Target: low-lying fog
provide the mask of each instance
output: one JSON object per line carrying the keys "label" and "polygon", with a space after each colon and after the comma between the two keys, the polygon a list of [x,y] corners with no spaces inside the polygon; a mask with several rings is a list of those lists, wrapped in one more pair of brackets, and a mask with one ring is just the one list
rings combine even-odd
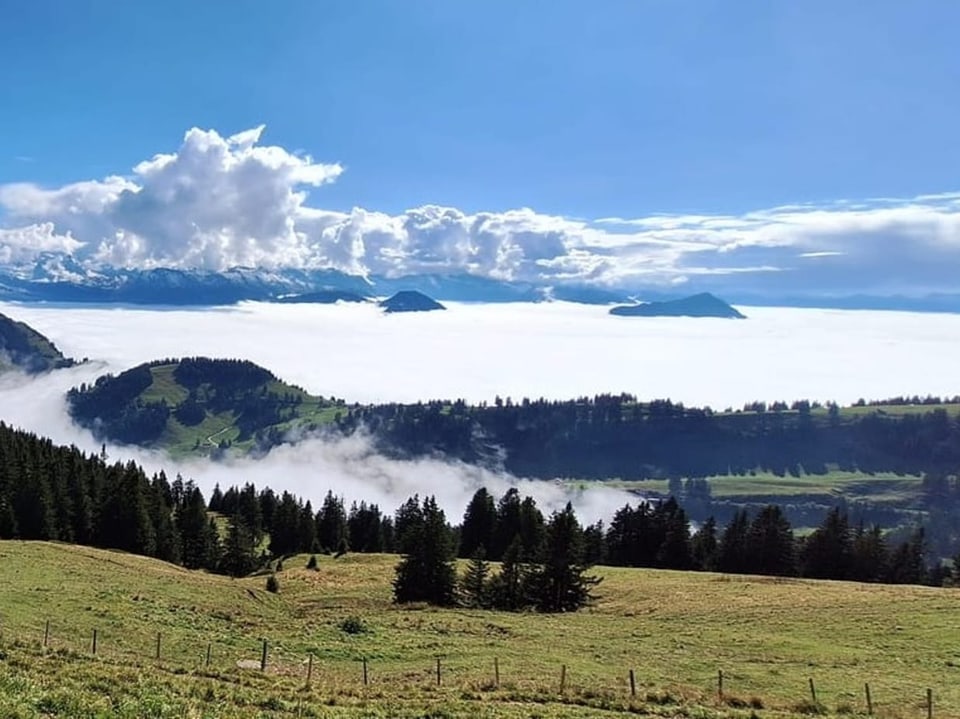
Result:
{"label": "low-lying fog", "polygon": [[[385,315],[372,305],[281,305],[249,303],[227,308],[158,310],[133,308],[0,304],[0,312],[27,323],[51,338],[66,355],[93,360],[87,365],[30,380],[10,374],[0,379],[0,420],[91,450],[100,446],[88,434],[72,426],[65,414],[63,394],[70,386],[153,359],[194,355],[247,358],[313,393],[366,403],[461,397],[474,402],[501,396],[561,399],[604,392],[631,392],[644,399],[663,398],[722,409],[754,400],[833,399],[842,403],[903,394],[960,395],[954,369],[960,352],[960,315],[741,307],[749,320],[613,317],[603,307],[568,304],[449,304],[446,312]],[[274,451],[264,460],[172,462],[168,457],[124,448],[110,448],[111,458],[134,458],[151,468],[193,477],[205,488],[249,481],[295,492],[317,502],[329,488],[349,499],[376,501],[388,512],[413,492],[434,493],[456,520],[471,494],[482,483],[498,493],[517,480],[438,460],[400,462],[375,456],[361,437],[338,442],[311,441]],[[625,495],[607,490],[571,496],[584,519],[598,519],[626,501]],[[569,497],[558,486],[540,482],[523,487],[550,509]]]}

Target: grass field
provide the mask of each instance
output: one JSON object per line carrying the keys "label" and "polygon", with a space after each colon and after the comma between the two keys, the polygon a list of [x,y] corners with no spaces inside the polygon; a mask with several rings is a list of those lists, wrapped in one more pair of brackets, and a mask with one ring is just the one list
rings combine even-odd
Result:
{"label": "grass field", "polygon": [[[280,594],[266,593],[264,576],[234,581],[119,553],[47,543],[0,542],[0,717],[132,717],[578,717],[638,714],[693,717],[828,715],[864,713],[863,685],[870,682],[876,716],[926,717],[926,688],[933,689],[935,716],[960,716],[960,591],[605,568],[596,606],[576,614],[550,616],[392,605],[389,585],[396,557],[379,555],[320,557],[319,572],[305,570],[306,556],[289,559],[279,574]],[[340,626],[354,616],[367,631],[351,635]],[[262,637],[269,643],[267,672],[258,671]],[[725,699],[717,699],[717,670],[725,671]],[[808,680],[814,678],[820,707],[811,704]],[[631,697],[628,670],[636,670],[637,694]],[[314,656],[311,686],[305,686],[309,655]],[[361,658],[368,661],[369,685],[363,684]],[[98,631],[98,654],[91,653],[93,629]],[[436,680],[436,658],[441,657],[441,685]],[[494,681],[494,660],[499,664],[500,685]],[[161,658],[156,659],[157,633],[161,640]],[[48,620],[49,647],[42,646]],[[567,678],[560,694],[562,666]]]}
{"label": "grass field", "polygon": [[[818,496],[827,499],[835,500],[842,497],[850,502],[862,500],[878,503],[889,503],[900,504],[914,499],[920,494],[922,477],[889,473],[868,473],[845,471],[833,471],[822,474],[777,475],[770,472],[758,471],[747,475],[727,475],[706,477],[710,484],[712,496],[719,499],[734,499],[746,497],[762,497],[781,498]],[[669,488],[668,480],[611,480],[604,483],[608,486],[643,492],[667,493]]]}

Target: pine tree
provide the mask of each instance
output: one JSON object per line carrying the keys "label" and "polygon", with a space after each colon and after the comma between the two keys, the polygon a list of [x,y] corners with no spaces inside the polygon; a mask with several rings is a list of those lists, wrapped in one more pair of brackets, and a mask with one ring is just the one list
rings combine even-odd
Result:
{"label": "pine tree", "polygon": [[256,567],[255,547],[253,534],[246,525],[240,515],[236,513],[230,517],[220,565],[222,572],[234,577],[241,577],[250,574]]}
{"label": "pine tree", "polygon": [[492,546],[497,516],[493,498],[485,488],[480,488],[473,496],[466,509],[461,527],[460,536],[459,557],[473,557],[479,548]]}
{"label": "pine tree", "polygon": [[716,520],[711,516],[700,527],[694,534],[691,540],[691,556],[694,568],[704,571],[714,571],[716,567],[718,548]]}
{"label": "pine tree", "polygon": [[475,552],[460,583],[460,591],[461,603],[465,606],[472,608],[488,608],[490,604],[490,593],[489,580],[490,566],[486,560],[484,547],[480,545]]}
{"label": "pine tree", "polygon": [[546,536],[542,563],[535,569],[531,580],[537,608],[544,612],[563,612],[574,611],[587,604],[593,599],[591,588],[600,582],[600,578],[586,575],[582,551],[582,531],[571,506],[569,502],[563,511],[554,513],[546,529]]}
{"label": "pine tree", "polygon": [[516,611],[528,606],[532,603],[530,597],[531,590],[530,571],[524,560],[521,540],[518,535],[508,547],[502,557],[500,571],[491,578],[489,584],[489,595],[491,604],[494,608],[512,611]]}
{"label": "pine tree", "polygon": [[747,561],[747,536],[749,528],[749,518],[746,510],[739,510],[734,516],[726,527],[721,538],[717,560],[717,569],[722,572],[729,573],[745,573],[749,571]]}
{"label": "pine tree", "polygon": [[754,519],[747,534],[747,552],[748,572],[771,576],[789,576],[795,574],[795,542],[791,526],[778,505],[769,505],[760,510]]}
{"label": "pine tree", "polygon": [[818,528],[807,537],[801,552],[801,572],[803,576],[815,578],[848,579],[852,573],[853,555],[853,539],[846,513],[836,507],[828,512],[824,520]]}
{"label": "pine tree", "polygon": [[420,521],[407,529],[405,541],[407,552],[396,568],[396,577],[394,581],[394,600],[399,603],[421,601],[440,606],[448,606],[454,603],[456,580],[456,575],[453,562],[454,554],[450,534],[443,511],[438,506],[433,496],[423,500]]}

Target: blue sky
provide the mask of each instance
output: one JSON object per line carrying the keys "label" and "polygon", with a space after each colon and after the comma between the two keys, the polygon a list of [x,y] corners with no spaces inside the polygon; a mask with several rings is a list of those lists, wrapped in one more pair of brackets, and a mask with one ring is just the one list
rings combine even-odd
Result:
{"label": "blue sky", "polygon": [[[157,153],[174,153],[191,127],[217,131],[222,138],[264,124],[261,143],[343,166],[335,181],[310,191],[310,205],[344,213],[356,207],[393,216],[428,205],[456,208],[467,216],[528,208],[544,216],[592,220],[660,215],[737,216],[790,203],[828,204],[842,199],[905,198],[957,190],[960,149],[955,137],[960,120],[960,54],[955,50],[960,4],[934,0],[902,1],[638,0],[596,3],[417,0],[221,2],[86,0],[6,3],[0,11],[0,187],[25,182],[46,189],[123,174]],[[16,200],[0,201],[0,217],[9,228],[21,221],[64,223],[45,201],[28,212],[19,189]],[[66,228],[87,244],[103,239]]]}
{"label": "blue sky", "polygon": [[0,25],[0,78],[6,110],[0,114],[0,181],[62,182],[123,172],[153,152],[169,149],[189,126],[231,133],[265,123],[268,141],[346,165],[350,172],[323,194],[324,205],[342,210],[358,205],[395,213],[425,203],[449,204],[471,212],[529,206],[543,212],[592,217],[660,212],[733,212],[794,202],[921,194],[956,188],[960,148],[954,137],[960,118],[960,56],[955,49],[960,5],[949,2],[726,1],[526,2],[373,1],[295,2],[150,2],[40,0],[5,4]]}

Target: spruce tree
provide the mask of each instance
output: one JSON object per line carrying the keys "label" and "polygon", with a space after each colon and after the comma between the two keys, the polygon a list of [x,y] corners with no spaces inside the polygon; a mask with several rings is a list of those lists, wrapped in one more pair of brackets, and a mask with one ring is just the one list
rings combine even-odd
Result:
{"label": "spruce tree", "polygon": [[485,548],[481,545],[474,553],[468,564],[466,572],[460,582],[460,591],[461,603],[465,606],[472,608],[488,608],[490,604],[490,594],[489,579],[490,567],[485,558]]}
{"label": "spruce tree", "polygon": [[496,526],[496,509],[493,498],[485,488],[480,488],[473,496],[466,509],[461,527],[459,549],[458,556],[463,557],[473,557],[479,548],[492,546],[492,542]]}
{"label": "spruce tree", "polygon": [[443,511],[438,506],[433,496],[424,499],[420,515],[420,520],[406,529],[405,543],[407,552],[396,568],[396,576],[394,582],[394,600],[399,603],[421,601],[440,606],[448,606],[454,603],[455,596],[456,576],[453,560],[454,554],[450,534]]}
{"label": "spruce tree", "polygon": [[250,574],[256,567],[255,547],[253,534],[237,512],[229,518],[228,529],[224,543],[220,566],[222,572],[234,577],[241,577]]}
{"label": "spruce tree", "polygon": [[510,611],[516,611],[531,605],[530,594],[531,590],[530,581],[531,574],[528,566],[524,561],[522,544],[518,534],[514,540],[507,548],[501,560],[500,571],[491,578],[489,584],[489,594],[491,605],[495,608]]}
{"label": "spruce tree", "polygon": [[564,510],[553,514],[547,527],[542,562],[535,570],[531,580],[537,608],[544,612],[564,612],[575,611],[594,599],[590,589],[601,581],[599,577],[585,575],[582,550],[582,530],[571,506],[568,502]]}

